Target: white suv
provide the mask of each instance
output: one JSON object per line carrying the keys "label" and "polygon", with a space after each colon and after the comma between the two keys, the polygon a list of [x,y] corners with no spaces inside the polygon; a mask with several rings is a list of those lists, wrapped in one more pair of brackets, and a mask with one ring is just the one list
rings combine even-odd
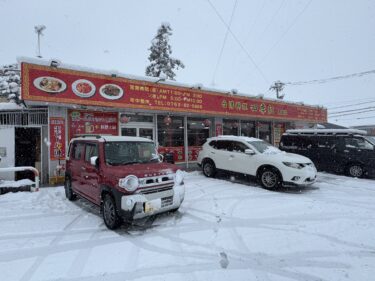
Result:
{"label": "white suv", "polygon": [[207,140],[199,154],[198,159],[198,163],[202,168],[204,175],[208,177],[214,177],[217,170],[222,170],[240,173],[256,177],[263,186],[268,189],[274,189],[282,185],[309,185],[315,182],[317,172],[315,167],[311,160],[303,156],[291,153],[286,153],[264,141],[256,138],[233,136],[220,136],[207,139]]}

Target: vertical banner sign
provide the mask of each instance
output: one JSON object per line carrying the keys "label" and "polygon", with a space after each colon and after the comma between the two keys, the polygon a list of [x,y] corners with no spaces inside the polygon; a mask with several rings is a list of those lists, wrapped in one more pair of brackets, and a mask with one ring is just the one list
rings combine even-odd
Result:
{"label": "vertical banner sign", "polygon": [[216,128],[215,126],[216,130],[216,136],[223,135],[223,131],[222,124],[216,124]]}
{"label": "vertical banner sign", "polygon": [[50,127],[50,159],[53,160],[65,159],[65,118],[61,117],[50,117],[49,121]]}

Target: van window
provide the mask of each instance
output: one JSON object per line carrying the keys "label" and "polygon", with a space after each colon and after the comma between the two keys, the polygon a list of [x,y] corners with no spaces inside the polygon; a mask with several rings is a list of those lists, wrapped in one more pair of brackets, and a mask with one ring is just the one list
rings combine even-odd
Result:
{"label": "van window", "polygon": [[244,144],[240,142],[233,142],[233,151],[236,152],[245,152],[245,148],[246,149],[250,148],[248,147]]}
{"label": "van window", "polygon": [[77,160],[81,160],[82,158],[84,146],[82,143],[75,143],[73,147],[72,153],[73,159]]}
{"label": "van window", "polygon": [[215,147],[219,150],[222,150],[231,151],[232,149],[231,141],[223,140],[219,140],[221,141],[217,141],[217,147]]}
{"label": "van window", "polygon": [[297,149],[297,136],[285,135],[286,136],[282,136],[282,139],[280,145],[281,146],[286,149]]}
{"label": "van window", "polygon": [[345,143],[345,147],[347,148],[356,149],[374,150],[374,146],[369,142],[362,138],[346,138],[344,139]]}
{"label": "van window", "polygon": [[95,144],[86,144],[85,155],[85,160],[86,162],[90,162],[90,158],[94,156],[98,156],[98,146]]}

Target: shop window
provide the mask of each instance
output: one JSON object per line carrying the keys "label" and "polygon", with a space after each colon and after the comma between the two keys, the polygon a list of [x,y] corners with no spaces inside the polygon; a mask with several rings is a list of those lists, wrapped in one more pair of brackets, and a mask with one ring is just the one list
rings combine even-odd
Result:
{"label": "shop window", "polygon": [[191,146],[200,146],[204,144],[209,137],[210,135],[210,127],[213,122],[212,121],[208,119],[196,118],[188,118],[187,124],[188,132],[188,145]]}
{"label": "shop window", "polygon": [[90,162],[90,158],[96,156],[98,156],[98,149],[97,145],[93,144],[86,144],[85,155],[85,160],[86,162]]}
{"label": "shop window", "polygon": [[158,134],[158,138],[159,146],[168,147],[177,147],[184,146],[184,117],[172,116],[161,115],[157,117]]}
{"label": "shop window", "polygon": [[254,137],[255,137],[255,122],[245,121],[241,121],[241,136]]}
{"label": "shop window", "polygon": [[231,119],[223,119],[223,135],[235,135],[235,136],[239,135],[239,120]]}
{"label": "shop window", "polygon": [[269,143],[271,143],[271,124],[267,122],[260,122],[258,126],[259,126],[259,138],[268,142]]}
{"label": "shop window", "polygon": [[153,122],[153,116],[151,115],[130,114],[126,114],[124,113],[120,115],[120,122],[123,123],[134,122],[151,123]]}

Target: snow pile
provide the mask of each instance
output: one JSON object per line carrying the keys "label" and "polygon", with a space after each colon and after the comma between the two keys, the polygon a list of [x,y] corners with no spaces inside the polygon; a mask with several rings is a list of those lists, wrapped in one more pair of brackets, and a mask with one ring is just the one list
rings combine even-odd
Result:
{"label": "snow pile", "polygon": [[34,182],[29,179],[21,179],[23,180],[14,181],[10,181],[6,180],[0,181],[0,188],[6,187],[10,187],[15,188],[26,186],[30,186],[34,184]]}

